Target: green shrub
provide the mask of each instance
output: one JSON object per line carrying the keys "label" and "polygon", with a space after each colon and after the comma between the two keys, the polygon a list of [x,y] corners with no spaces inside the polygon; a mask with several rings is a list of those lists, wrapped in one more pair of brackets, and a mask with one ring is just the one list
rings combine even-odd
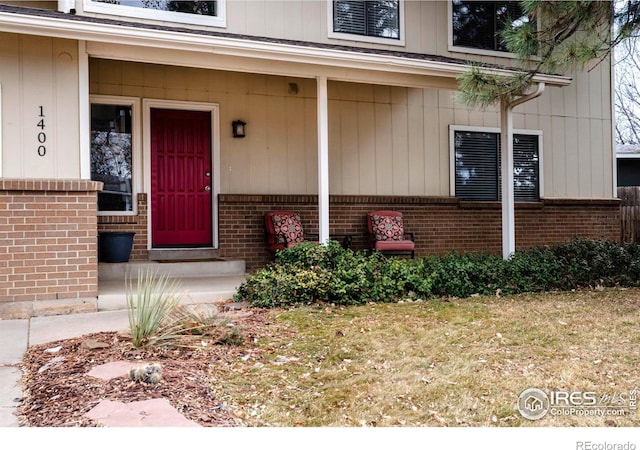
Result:
{"label": "green shrub", "polygon": [[540,292],[558,289],[558,278],[562,271],[561,262],[549,248],[543,247],[536,247],[520,252],[515,252],[505,264],[504,284],[503,291],[507,293]]}
{"label": "green shrub", "polygon": [[258,271],[240,286],[235,296],[238,299],[246,299],[256,306],[261,307],[279,307],[301,303],[328,302],[328,290],[330,278],[330,272],[319,266],[306,267],[302,262],[297,263],[274,264]]}
{"label": "green shrub", "polygon": [[336,242],[320,245],[307,243],[278,252],[274,263],[260,270],[240,286],[235,298],[246,300],[257,306],[270,307],[325,302],[344,305],[371,302],[392,302],[401,299],[427,299],[437,297],[468,297],[475,294],[494,295],[498,292],[509,293],[535,292],[606,286],[636,286],[640,277],[640,250],[637,244],[626,244],[621,246],[614,242],[599,240],[576,239],[570,242],[551,246],[530,248],[516,253],[506,260],[497,255],[452,253],[442,256],[430,256],[413,260],[385,257],[378,253],[371,255],[344,249]]}
{"label": "green shrub", "polygon": [[482,254],[458,254],[454,252],[448,255],[440,257],[427,257],[432,266],[435,277],[433,293],[438,296],[447,296],[464,298],[474,294],[486,295],[493,294],[499,289],[503,288],[504,261],[497,256]]}
{"label": "green shrub", "polygon": [[613,286],[620,282],[629,265],[629,258],[623,247],[614,242],[603,240],[591,240],[578,238],[568,243],[559,244],[551,248],[563,270],[561,278],[564,282],[560,289],[570,289],[582,287],[595,287],[596,285]]}

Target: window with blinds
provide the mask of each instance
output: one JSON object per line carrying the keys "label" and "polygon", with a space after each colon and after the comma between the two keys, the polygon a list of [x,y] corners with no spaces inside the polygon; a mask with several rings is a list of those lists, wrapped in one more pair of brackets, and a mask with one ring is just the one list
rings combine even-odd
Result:
{"label": "window with blinds", "polygon": [[532,19],[523,14],[519,1],[470,1],[452,0],[452,15],[453,45],[463,47],[493,51],[508,52],[507,48],[500,38],[500,31],[507,27],[516,27]]}
{"label": "window with blinds", "polygon": [[333,31],[339,33],[400,40],[400,1],[369,1],[349,0],[347,1],[333,1]]}
{"label": "window with blinds", "polygon": [[[473,131],[456,131],[454,133],[455,173],[455,196],[463,200],[474,201],[496,201],[501,200],[501,177],[500,134],[496,133]],[[539,190],[539,135],[514,134],[514,193],[516,201],[538,201],[540,197]]]}

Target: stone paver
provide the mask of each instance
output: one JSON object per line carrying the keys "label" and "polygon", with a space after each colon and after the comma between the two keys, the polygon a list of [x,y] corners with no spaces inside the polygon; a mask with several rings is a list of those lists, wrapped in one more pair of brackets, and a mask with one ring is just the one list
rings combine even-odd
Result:
{"label": "stone paver", "polygon": [[104,380],[108,380],[119,377],[128,375],[132,367],[139,365],[140,364],[129,361],[116,361],[93,367],[86,375]]}
{"label": "stone paver", "polygon": [[102,401],[86,414],[86,417],[96,421],[104,426],[111,427],[200,427],[200,425],[183,417],[166,399],[153,399],[149,400],[127,403],[108,400]]}

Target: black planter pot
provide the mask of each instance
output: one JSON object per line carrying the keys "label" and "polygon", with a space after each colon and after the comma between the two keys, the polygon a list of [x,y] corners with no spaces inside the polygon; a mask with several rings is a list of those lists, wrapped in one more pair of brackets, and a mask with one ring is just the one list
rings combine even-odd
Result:
{"label": "black planter pot", "polygon": [[113,263],[128,262],[132,249],[135,232],[99,232],[98,249],[98,260],[101,262]]}

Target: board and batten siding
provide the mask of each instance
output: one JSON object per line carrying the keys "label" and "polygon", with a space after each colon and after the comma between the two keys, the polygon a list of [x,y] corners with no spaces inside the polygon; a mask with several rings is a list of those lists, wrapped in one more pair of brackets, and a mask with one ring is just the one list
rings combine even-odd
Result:
{"label": "board and batten siding", "polygon": [[[221,188],[223,193],[314,194],[317,190],[317,156],[315,83],[313,79],[278,77],[191,68],[94,59],[91,63],[91,93],[186,101],[219,103],[221,110]],[[450,149],[448,127],[452,125],[499,127],[499,116],[495,108],[473,111],[455,102],[454,91],[330,82],[330,190],[331,194],[392,195],[450,195]],[[2,165],[4,177],[31,178],[79,178],[80,171],[78,116],[78,45],[76,41],[4,33],[0,42],[0,82],[3,86],[3,132]],[[543,131],[543,155],[544,197],[613,197],[613,158],[611,125],[610,66],[605,62],[589,72],[574,73],[574,82],[566,88],[548,88],[541,97],[514,109],[514,127]],[[228,1],[228,32],[377,47],[381,46],[326,38],[327,9],[325,2],[257,1]],[[448,52],[447,2],[405,2],[406,50],[480,59],[510,65],[509,59]],[[45,106],[46,156],[38,156],[38,106]],[[248,138],[232,139],[229,123],[239,118],[248,122]],[[298,94],[289,93],[289,82],[298,84]]]}
{"label": "board and batten siding", "polygon": [[[92,94],[118,95],[161,99],[216,103],[220,104],[221,154],[221,192],[245,194],[315,194],[317,190],[317,157],[315,80],[95,59],[90,59],[90,88]],[[471,110],[456,102],[454,91],[329,82],[330,193],[337,195],[410,195],[449,196],[450,157],[449,124],[499,128],[499,115],[496,109]],[[612,174],[607,168],[612,164],[610,108],[605,100],[608,77],[604,66],[586,74],[577,74],[573,85],[563,88],[548,88],[541,97],[515,109],[514,128],[543,131],[544,197],[604,198],[612,196]],[[237,118],[247,122],[247,138],[232,139],[230,123]],[[297,94],[290,91],[292,82],[298,87]],[[579,95],[585,88],[590,96]]]}
{"label": "board and batten siding", "polygon": [[[79,112],[78,75],[78,41],[4,33],[0,33],[0,84],[2,88],[2,177],[10,178],[80,178],[79,132],[78,117]],[[37,126],[43,118],[44,128]]]}

